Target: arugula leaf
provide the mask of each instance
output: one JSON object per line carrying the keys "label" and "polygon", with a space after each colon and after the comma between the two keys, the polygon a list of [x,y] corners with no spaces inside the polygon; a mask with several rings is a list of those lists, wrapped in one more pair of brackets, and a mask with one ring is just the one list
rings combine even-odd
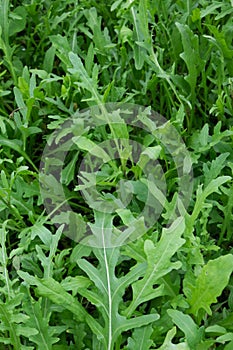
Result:
{"label": "arugula leaf", "polygon": [[197,196],[194,208],[192,213],[189,217],[189,227],[193,226],[195,221],[197,218],[202,208],[207,197],[214,192],[218,192],[219,194],[219,187],[223,184],[231,179],[229,176],[221,176],[216,179],[212,180],[206,187],[203,191],[201,186],[199,186],[197,192]]}
{"label": "arugula leaf", "polygon": [[91,93],[91,97],[88,101],[93,101],[97,104],[101,104],[102,102],[102,98],[97,89],[97,87],[92,78],[90,78],[81,60],[77,55],[70,51],[69,56],[70,61],[73,66],[73,68],[69,68],[68,71],[72,74],[76,74],[81,80],[81,82],[76,82],[77,85],[80,86],[85,89]]}
{"label": "arugula leaf", "polygon": [[67,292],[65,290],[61,285],[52,278],[40,279],[26,273],[22,271],[18,271],[19,276],[23,279],[29,283],[37,286],[39,295],[43,296],[48,298],[56,304],[62,306],[66,309],[73,313],[77,319],[82,322],[85,320],[88,324],[92,330],[98,337],[102,338],[103,331],[101,326],[97,322],[85,309],[74,297]]}
{"label": "arugula leaf", "polygon": [[143,277],[141,280],[137,281],[132,284],[133,294],[133,299],[131,303],[124,313],[128,317],[132,315],[137,306],[146,301],[150,300],[159,296],[163,294],[163,285],[156,289],[154,289],[154,285],[158,283],[159,279],[167,274],[173,270],[181,267],[181,263],[178,261],[172,263],[170,260],[177,251],[185,242],[185,240],[181,238],[185,228],[184,219],[178,217],[169,229],[163,229],[162,235],[157,245],[156,245],[150,240],[146,240],[144,244],[144,249],[147,259],[147,268]]}
{"label": "arugula leaf", "polygon": [[9,147],[9,148],[14,150],[24,157],[27,162],[31,165],[36,172],[38,172],[38,170],[37,168],[30,158],[26,152],[22,150],[19,144],[18,140],[9,140],[2,136],[0,136],[0,145],[4,146]]}
{"label": "arugula leaf", "polygon": [[80,290],[81,295],[85,296],[91,302],[101,311],[105,323],[103,331],[104,338],[103,345],[108,344],[107,349],[113,349],[114,345],[121,333],[130,329],[141,327],[155,321],[159,318],[159,315],[153,314],[131,318],[126,317],[121,315],[119,311],[119,307],[126,288],[140,276],[146,265],[135,266],[127,275],[117,279],[114,271],[119,258],[120,253],[119,248],[107,248],[99,249],[95,248],[93,251],[99,262],[100,266],[96,268],[85,259],[81,259],[77,261],[80,268],[87,273],[88,277],[94,282],[96,288],[89,290]]}
{"label": "arugula leaf", "polygon": [[172,343],[172,340],[176,334],[176,327],[173,327],[171,330],[170,329],[166,335],[166,337],[162,346],[157,349],[160,350],[191,350],[186,342],[184,342],[177,344]]}
{"label": "arugula leaf", "polygon": [[197,277],[194,286],[189,285],[189,290],[188,295],[186,292],[187,300],[190,306],[189,313],[193,314],[198,317],[202,309],[206,311],[209,315],[213,314],[210,307],[212,304],[217,302],[217,297],[220,296],[223,290],[227,285],[231,274],[233,270],[233,254],[227,254],[216,259],[208,261],[208,262],[202,269],[200,273]]}
{"label": "arugula leaf", "polygon": [[153,342],[150,338],[152,334],[153,330],[152,326],[150,325],[139,328],[137,328],[133,331],[132,338],[128,338],[127,350],[136,350],[134,349],[141,350],[147,350],[151,349]]}
{"label": "arugula leaf", "polygon": [[198,328],[198,327],[190,316],[183,313],[177,310],[167,310],[168,314],[172,319],[173,321],[185,334],[186,339],[190,349],[197,349],[197,346],[201,340],[202,332],[202,330]]}
{"label": "arugula leaf", "polygon": [[[39,350],[45,349],[46,350],[51,350],[54,343],[58,342],[59,338],[52,337],[56,330],[49,326],[49,319],[52,313],[50,313],[45,316],[42,313],[42,309],[41,298],[38,302],[34,302],[30,299],[26,301],[28,302],[24,302],[24,309],[27,314],[31,317],[27,320],[26,325],[30,330],[28,337],[31,341],[37,345]],[[64,326],[64,331],[66,328]]]}

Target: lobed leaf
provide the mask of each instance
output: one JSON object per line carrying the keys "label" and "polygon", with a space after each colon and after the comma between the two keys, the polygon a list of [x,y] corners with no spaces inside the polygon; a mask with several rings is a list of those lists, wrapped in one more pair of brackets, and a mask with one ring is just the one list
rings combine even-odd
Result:
{"label": "lobed leaf", "polygon": [[158,289],[154,289],[154,285],[158,283],[159,279],[167,274],[173,270],[181,267],[181,263],[178,261],[172,263],[170,260],[177,251],[185,242],[185,240],[181,238],[185,228],[184,219],[178,217],[169,229],[163,229],[162,235],[157,245],[155,245],[152,241],[147,239],[144,244],[144,249],[147,259],[147,268],[145,273],[142,279],[133,283],[132,285],[133,293],[133,299],[131,303],[124,313],[128,317],[132,315],[137,306],[146,301],[150,300],[163,294],[163,288],[162,284]]}

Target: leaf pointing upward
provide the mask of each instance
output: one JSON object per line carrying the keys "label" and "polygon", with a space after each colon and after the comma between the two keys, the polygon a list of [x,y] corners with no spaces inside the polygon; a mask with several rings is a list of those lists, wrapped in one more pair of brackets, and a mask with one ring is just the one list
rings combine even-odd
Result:
{"label": "leaf pointing upward", "polygon": [[201,272],[197,278],[195,285],[190,287],[190,292],[188,297],[188,301],[190,305],[190,313],[192,313],[197,317],[200,309],[204,309],[210,316],[212,313],[210,306],[211,304],[217,302],[217,297],[220,296],[223,290],[227,285],[231,274],[233,270],[233,254],[227,254],[229,255],[222,256],[214,260],[210,260],[203,268]]}
{"label": "leaf pointing upward", "polygon": [[160,295],[162,288],[162,286],[156,289],[153,288],[153,285],[162,277],[174,269],[178,269],[181,265],[179,261],[171,263],[170,259],[176,252],[185,242],[185,240],[181,238],[185,227],[183,218],[178,218],[169,229],[163,229],[162,236],[156,247],[151,240],[146,240],[144,245],[144,249],[147,257],[147,270],[144,276],[141,280],[136,281],[132,286],[133,290],[133,301],[125,311],[124,313],[129,317],[134,311],[138,305]]}
{"label": "leaf pointing upward", "polygon": [[73,74],[78,74],[80,77],[81,83],[77,83],[77,84],[85,89],[90,92],[92,96],[91,100],[94,100],[97,104],[101,104],[102,102],[101,96],[98,92],[94,82],[89,76],[81,60],[77,55],[70,51],[69,56],[70,62],[72,63],[73,67],[73,68],[68,69],[69,72]]}

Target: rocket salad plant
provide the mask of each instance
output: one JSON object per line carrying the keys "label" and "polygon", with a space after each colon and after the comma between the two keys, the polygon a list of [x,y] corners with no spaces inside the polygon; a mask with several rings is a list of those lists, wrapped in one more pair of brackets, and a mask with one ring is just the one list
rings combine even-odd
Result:
{"label": "rocket salad plant", "polygon": [[[180,350],[233,349],[233,249],[232,245],[233,201],[233,127],[233,92],[232,1],[171,1],[118,0],[109,2],[90,0],[46,1],[16,1],[0,0],[0,217],[0,349],[18,350],[98,349],[102,350],[141,349]],[[162,125],[154,122],[151,110],[162,116]]]}

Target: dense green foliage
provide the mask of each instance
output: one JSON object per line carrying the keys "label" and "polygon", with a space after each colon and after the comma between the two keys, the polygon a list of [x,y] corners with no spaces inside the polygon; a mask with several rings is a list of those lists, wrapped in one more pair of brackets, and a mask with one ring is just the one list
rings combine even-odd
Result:
{"label": "dense green foliage", "polygon": [[[0,53],[1,57],[0,112],[0,349],[27,350],[91,349],[108,350],[187,349],[200,350],[233,348],[233,184],[232,180],[233,168],[233,0],[214,1],[202,0],[125,0],[110,1],[78,0],[28,0],[18,1],[0,0]],[[167,192],[158,221],[147,230],[141,221],[134,222],[146,203],[144,191],[157,193],[138,166],[130,162],[130,145],[125,141],[120,146],[119,159],[106,163],[97,174],[98,189],[102,199],[115,206],[117,195],[117,183],[127,179],[134,196],[129,208],[118,210],[116,219],[96,208],[92,211],[81,195],[95,179],[84,177],[82,186],[77,181],[77,167],[88,152],[95,156],[101,150],[92,146],[116,137],[141,143],[145,148],[140,164],[158,158],[166,180]],[[134,128],[116,114],[117,121],[89,129],[84,129],[79,111],[99,105],[116,102],[133,104],[148,107],[164,116],[182,137],[189,152],[193,170],[194,184],[189,206],[182,209],[182,214],[176,212],[179,178],[173,156],[156,139],[156,132],[149,126],[150,134]],[[49,136],[75,114],[79,128],[73,139],[75,147],[68,151],[60,181],[51,176],[51,183],[59,192],[62,186],[72,211],[69,215],[63,212],[56,222],[70,225],[57,227],[45,209],[39,183],[39,170],[43,151]],[[114,247],[82,245],[74,240],[89,220],[93,230],[117,228],[121,223],[145,233],[136,240]],[[61,129],[61,138],[71,132],[67,126]],[[48,193],[52,203],[58,199]]]}

